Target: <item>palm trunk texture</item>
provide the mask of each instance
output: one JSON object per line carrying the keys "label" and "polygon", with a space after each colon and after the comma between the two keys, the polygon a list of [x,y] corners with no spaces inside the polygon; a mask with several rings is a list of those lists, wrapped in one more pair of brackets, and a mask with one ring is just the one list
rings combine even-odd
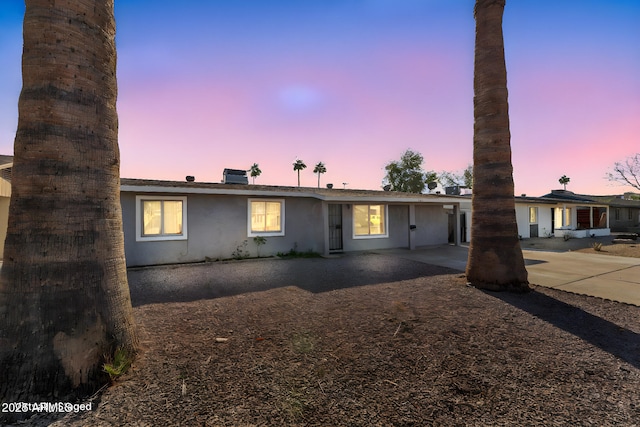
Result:
{"label": "palm trunk texture", "polygon": [[126,273],[119,189],[119,172],[115,31],[113,0],[26,0],[23,55],[23,86],[18,105],[19,119],[14,148],[14,160],[8,229],[0,280],[0,400],[4,402],[41,402],[89,393],[104,383],[103,362],[118,346],[133,354],[138,346]]}
{"label": "palm trunk texture", "polygon": [[502,26],[502,22],[505,0],[477,0],[475,7],[476,30],[474,76],[474,156],[472,210],[472,232],[466,273],[468,282],[477,287],[492,290],[505,290],[525,292],[529,289],[522,251],[519,242],[515,211],[513,172],[511,155],[506,72]]}

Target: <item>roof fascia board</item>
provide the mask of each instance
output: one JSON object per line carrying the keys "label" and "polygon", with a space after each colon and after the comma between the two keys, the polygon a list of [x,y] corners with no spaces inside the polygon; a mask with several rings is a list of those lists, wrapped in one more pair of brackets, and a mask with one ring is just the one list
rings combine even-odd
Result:
{"label": "roof fascia board", "polygon": [[300,197],[313,198],[329,202],[352,203],[372,202],[383,203],[412,203],[421,204],[425,203],[440,204],[458,204],[466,199],[435,197],[437,198],[415,197],[408,197],[396,196],[392,197],[376,196],[366,196],[358,197],[351,194],[343,196],[338,194],[334,195],[327,195],[311,192],[271,191],[259,190],[226,189],[222,188],[208,188],[196,187],[192,188],[180,187],[136,185],[121,185],[121,192],[148,193],[189,194],[220,195],[234,195],[254,197]]}

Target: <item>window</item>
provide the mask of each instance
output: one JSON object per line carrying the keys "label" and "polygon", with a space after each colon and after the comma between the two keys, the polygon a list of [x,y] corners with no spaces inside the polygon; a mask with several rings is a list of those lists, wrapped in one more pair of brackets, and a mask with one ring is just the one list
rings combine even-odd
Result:
{"label": "window", "polygon": [[381,237],[388,237],[387,228],[387,205],[353,205],[353,220],[354,238]]}
{"label": "window", "polygon": [[633,220],[633,212],[632,208],[628,208],[628,220]]}
{"label": "window", "polygon": [[571,226],[572,210],[572,208],[566,208],[565,211],[565,226]]}
{"label": "window", "polygon": [[620,208],[615,208],[614,213],[615,211],[615,220],[620,220],[621,217],[620,212]]}
{"label": "window", "polygon": [[136,196],[136,240],[141,241],[164,240],[187,240],[186,213],[187,197],[160,196]]}
{"label": "window", "polygon": [[536,207],[530,207],[529,210],[529,220],[530,224],[537,224],[538,222],[538,208]]}
{"label": "window", "polygon": [[284,199],[250,199],[248,205],[248,236],[284,236]]}

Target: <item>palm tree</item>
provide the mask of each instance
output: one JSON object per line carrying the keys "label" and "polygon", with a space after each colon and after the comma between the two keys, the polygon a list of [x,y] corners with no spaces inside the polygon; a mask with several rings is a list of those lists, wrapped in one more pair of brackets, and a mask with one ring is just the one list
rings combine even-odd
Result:
{"label": "palm tree", "polygon": [[298,177],[298,187],[300,187],[300,171],[306,168],[307,167],[302,160],[298,159],[296,159],[296,160],[293,164],[293,170],[296,171],[297,171]]}
{"label": "palm tree", "polygon": [[326,167],[323,162],[319,162],[319,163],[315,165],[313,172],[314,174],[315,172],[318,176],[318,188],[320,188],[320,175],[326,173]]}
{"label": "palm tree", "polygon": [[559,183],[564,186],[564,190],[566,190],[566,185],[570,182],[570,178],[565,175],[564,175],[559,179]]}
{"label": "palm tree", "polygon": [[0,401],[58,400],[95,390],[105,379],[102,370],[105,355],[113,355],[117,347],[132,357],[138,346],[127,279],[120,203],[119,152],[117,141],[115,24],[112,0],[99,0],[88,2],[47,2],[27,0],[24,21],[23,86],[18,103],[19,121],[15,140],[11,198],[3,264],[0,276],[0,310],[3,320],[0,337]]}
{"label": "palm tree", "polygon": [[489,290],[508,290],[524,293],[529,290],[526,270],[518,236],[515,212],[513,173],[511,158],[510,136],[502,22],[505,0],[476,0],[475,9],[476,30],[474,76],[474,151],[472,216],[472,233],[466,273],[467,279],[472,285]]}
{"label": "palm tree", "polygon": [[255,178],[261,175],[262,171],[260,169],[258,164],[256,163],[255,163],[251,166],[250,171],[250,176],[252,177],[253,181],[252,183],[255,184]]}

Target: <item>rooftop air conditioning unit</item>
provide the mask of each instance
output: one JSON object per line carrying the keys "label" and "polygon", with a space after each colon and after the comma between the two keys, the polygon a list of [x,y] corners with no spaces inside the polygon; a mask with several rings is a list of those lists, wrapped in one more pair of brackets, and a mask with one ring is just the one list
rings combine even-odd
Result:
{"label": "rooftop air conditioning unit", "polygon": [[223,172],[223,183],[228,184],[248,184],[248,179],[246,175],[246,170],[231,169],[225,168]]}

